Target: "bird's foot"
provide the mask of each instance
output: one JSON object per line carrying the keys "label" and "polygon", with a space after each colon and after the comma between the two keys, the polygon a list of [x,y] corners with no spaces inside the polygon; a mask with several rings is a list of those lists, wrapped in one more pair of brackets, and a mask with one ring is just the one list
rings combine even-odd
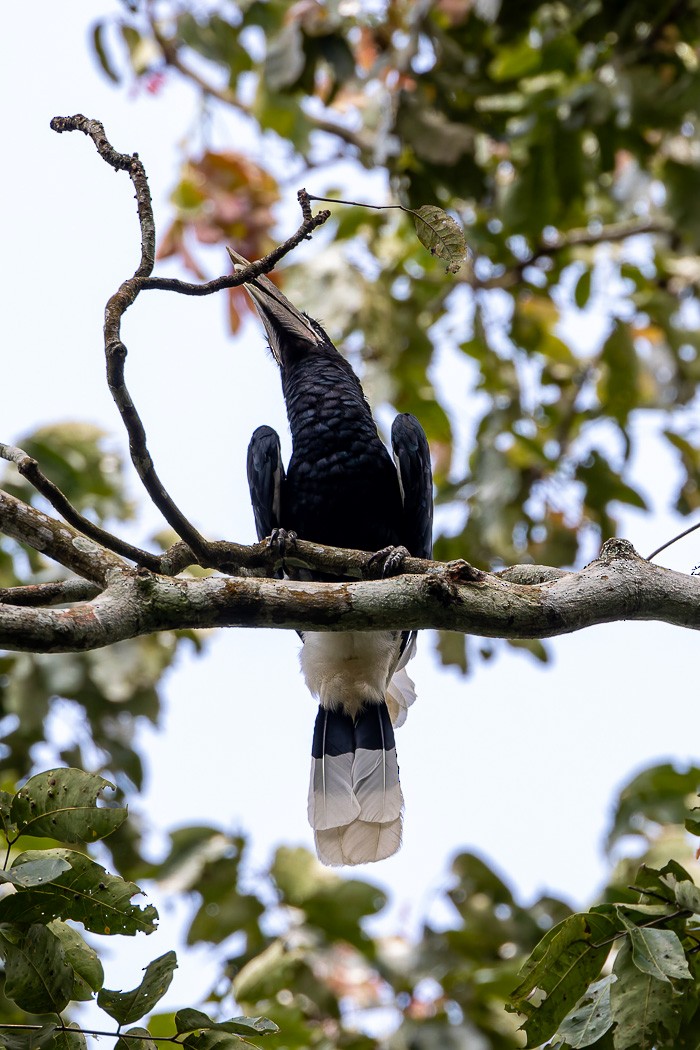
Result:
{"label": "bird's foot", "polygon": [[294,548],[298,537],[295,531],[279,528],[275,528],[267,540],[268,547],[274,550],[279,557],[284,559],[286,555],[290,554]]}
{"label": "bird's foot", "polygon": [[406,547],[402,546],[388,546],[372,555],[369,561],[369,565],[371,569],[380,568],[380,574],[382,578],[392,576],[401,572],[406,558],[410,557],[410,553]]}

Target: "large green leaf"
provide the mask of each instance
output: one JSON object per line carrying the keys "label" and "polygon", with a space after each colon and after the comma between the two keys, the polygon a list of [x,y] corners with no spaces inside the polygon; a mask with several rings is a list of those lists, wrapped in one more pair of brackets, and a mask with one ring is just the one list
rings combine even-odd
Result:
{"label": "large green leaf", "polygon": [[63,1028],[57,1029],[48,1045],[48,1050],[87,1050],[87,1041],[85,1036],[77,1023],[73,1022]]}
{"label": "large green leaf", "polygon": [[54,1050],[55,1046],[53,1039],[54,1033],[58,1031],[56,1023],[50,1023],[39,1027],[35,1030],[28,1031],[21,1028],[16,1030],[9,1028],[3,1029],[1,1035],[1,1044],[5,1050],[37,1050],[48,1047]]}
{"label": "large green leaf", "polygon": [[615,1050],[652,1050],[659,1035],[673,1037],[678,1031],[682,1017],[681,1003],[676,997],[672,984],[641,972],[633,960],[631,947],[626,943],[620,948],[613,968],[617,980],[611,989],[611,1010],[613,1019],[616,1023],[615,1036]]}
{"label": "large green leaf", "polygon": [[70,842],[98,840],[110,834],[123,823],[127,815],[126,809],[98,807],[97,802],[103,791],[115,786],[102,777],[71,768],[58,768],[39,774],[30,779],[14,798],[11,809],[11,816],[20,834],[38,837],[48,837]]}
{"label": "large green leaf", "polygon": [[62,943],[45,925],[35,924],[25,928],[5,927],[0,933],[0,951],[5,963],[5,994],[24,1010],[33,1013],[60,1013],[70,1001],[74,978],[73,971],[66,958]]}
{"label": "large green leaf", "polygon": [[154,1007],[166,993],[171,983],[174,971],[177,967],[177,958],[174,951],[170,951],[147,965],[143,979],[139,986],[127,992],[116,991],[103,988],[98,994],[97,1001],[99,1006],[121,1025],[130,1024],[142,1017]]}
{"label": "large green leaf", "polygon": [[62,857],[40,854],[37,860],[23,864],[19,867],[8,870],[0,871],[0,882],[5,882],[14,885],[18,888],[25,888],[50,883],[62,873],[70,869],[70,864]]}
{"label": "large green leaf", "polygon": [[605,916],[589,912],[568,917],[545,936],[533,952],[521,971],[522,981],[510,996],[506,1009],[524,1014],[526,1019],[522,1026],[527,1036],[526,1048],[536,1047],[554,1034],[566,1015],[586,991],[591,981],[597,977],[611,947],[611,941],[617,931],[615,924]]}
{"label": "large green leaf", "polygon": [[616,978],[610,974],[592,984],[574,1009],[564,1020],[559,1027],[555,1037],[565,1041],[570,1050],[580,1050],[596,1043],[611,1027],[613,1023],[610,1001],[610,992],[611,984]]}
{"label": "large green leaf", "polygon": [[670,982],[671,979],[691,979],[691,975],[681,943],[676,933],[671,930],[636,925],[627,918],[622,909],[618,908],[618,915],[628,935],[634,964],[642,972],[662,981]]}
{"label": "large green leaf", "polygon": [[141,1027],[133,1027],[123,1034],[114,1046],[114,1050],[157,1050],[161,1044],[152,1039],[149,1031]]}
{"label": "large green leaf", "polygon": [[74,972],[74,981],[70,999],[77,1001],[87,1001],[93,997],[93,993],[102,987],[104,976],[102,964],[96,952],[73,927],[59,920],[53,920],[47,928],[61,941],[67,960]]}
{"label": "large green leaf", "polygon": [[178,1033],[192,1032],[201,1029],[210,1029],[249,1037],[274,1033],[279,1031],[278,1026],[265,1017],[236,1017],[223,1021],[215,1021],[203,1012],[195,1009],[184,1009],[177,1012],[175,1019],[176,1027]]}
{"label": "large green leaf", "polygon": [[[158,916],[153,904],[142,908],[130,903],[132,897],[142,892],[139,887],[107,872],[104,868],[82,854],[63,849],[45,851],[67,861],[71,867],[48,885],[22,890],[0,900],[0,922],[47,923],[56,918],[78,920],[91,932],[103,934],[122,934],[133,935],[139,932],[151,933],[155,930]],[[46,855],[38,851],[26,851],[17,858],[13,865],[13,870]]]}

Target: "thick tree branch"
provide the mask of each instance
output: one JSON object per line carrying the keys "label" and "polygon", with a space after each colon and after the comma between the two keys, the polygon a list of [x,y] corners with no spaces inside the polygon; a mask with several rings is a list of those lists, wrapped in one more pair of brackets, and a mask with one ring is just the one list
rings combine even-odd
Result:
{"label": "thick tree branch", "polygon": [[43,495],[65,520],[86,536],[94,540],[102,546],[153,571],[162,571],[162,557],[136,547],[105,530],[80,514],[58,487],[43,474],[37,461],[31,457],[20,448],[0,443],[0,457],[15,464],[21,476],[31,483],[38,492]]}
{"label": "thick tree branch", "polygon": [[27,607],[38,607],[58,605],[68,605],[76,602],[91,600],[101,592],[101,586],[83,579],[72,578],[42,584],[19,586],[11,588],[0,588],[0,604],[8,604]]}
{"label": "thick tree branch", "polygon": [[606,544],[599,558],[584,569],[537,585],[516,584],[477,570],[463,562],[435,564],[424,575],[403,575],[389,580],[348,583],[316,583],[236,578],[172,579],[133,569],[110,573],[107,587],[97,598],[68,609],[32,609],[0,605],[0,647],[37,652],[83,651],[159,630],[223,627],[273,627],[298,630],[447,629],[491,637],[512,638],[554,637],[598,624],[624,620],[655,620],[700,630],[700,579],[657,566],[640,557],[628,542],[614,539]]}
{"label": "thick tree branch", "polygon": [[67,568],[83,579],[99,584],[104,584],[114,569],[126,569],[126,563],[111,552],[103,548],[70,525],[58,522],[0,489],[0,531],[12,538],[26,545]]}

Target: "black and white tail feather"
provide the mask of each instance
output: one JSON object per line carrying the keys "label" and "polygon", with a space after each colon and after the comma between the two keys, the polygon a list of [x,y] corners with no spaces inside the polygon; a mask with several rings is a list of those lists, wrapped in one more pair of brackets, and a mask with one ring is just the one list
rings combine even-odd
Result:
{"label": "black and white tail feather", "polygon": [[[413,683],[401,666],[387,682],[384,700],[366,702],[353,714],[345,691],[345,705],[336,707],[320,704],[314,730],[308,806],[309,821],[314,831],[316,848],[320,859],[327,865],[353,865],[381,860],[393,855],[401,845],[404,800],[399,780],[399,772],[393,728],[404,723],[408,706],[416,699]],[[413,641],[400,636],[395,641],[404,648],[400,661],[411,656]],[[358,647],[365,648],[363,635],[342,635],[352,646],[352,638]],[[394,640],[389,632],[381,632],[381,637]],[[325,696],[327,704],[332,693]]]}

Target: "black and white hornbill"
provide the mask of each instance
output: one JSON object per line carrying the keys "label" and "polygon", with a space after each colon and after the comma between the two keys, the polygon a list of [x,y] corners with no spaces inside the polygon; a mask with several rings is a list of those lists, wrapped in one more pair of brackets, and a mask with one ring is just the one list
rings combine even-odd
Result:
{"label": "black and white hornbill", "polygon": [[[401,413],[394,421],[391,432],[394,462],[381,440],[357,376],[318,322],[299,312],[268,278],[259,277],[246,285],[263,323],[272,353],[279,367],[294,450],[285,474],[278,434],[268,426],[257,428],[248,448],[248,479],[259,540],[281,528],[309,541],[372,552],[402,546],[415,556],[429,558],[432,550],[432,478],[428,445],[423,429],[413,416]],[[320,860],[329,865],[356,864],[383,859],[398,851],[401,840],[403,798],[399,782],[393,728],[404,722],[408,705],[415,699],[414,687],[404,668],[415,648],[415,635],[397,631],[304,633],[300,662],[307,686],[320,703],[314,731],[308,812]],[[231,252],[233,263],[245,266],[246,259]]]}

